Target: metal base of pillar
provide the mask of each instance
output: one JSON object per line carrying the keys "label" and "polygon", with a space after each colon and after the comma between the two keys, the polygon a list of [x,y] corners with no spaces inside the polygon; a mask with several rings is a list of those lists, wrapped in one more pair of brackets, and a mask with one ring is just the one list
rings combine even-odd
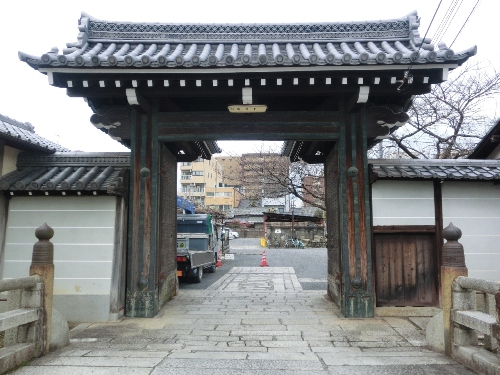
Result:
{"label": "metal base of pillar", "polygon": [[369,294],[364,291],[356,291],[345,296],[343,307],[343,313],[346,318],[374,318],[374,302],[373,295]]}
{"label": "metal base of pillar", "polygon": [[128,317],[134,317],[151,318],[155,316],[158,312],[158,294],[154,291],[144,290],[146,291],[137,291],[131,292],[127,291],[126,298],[125,315]]}

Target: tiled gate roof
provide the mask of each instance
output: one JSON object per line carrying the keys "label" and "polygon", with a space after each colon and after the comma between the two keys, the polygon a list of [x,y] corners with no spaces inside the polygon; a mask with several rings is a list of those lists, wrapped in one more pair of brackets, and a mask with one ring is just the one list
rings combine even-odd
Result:
{"label": "tiled gate roof", "polygon": [[33,56],[20,52],[18,57],[32,66],[71,67],[148,67],[157,68],[230,67],[348,65],[374,65],[442,63],[448,61],[461,63],[477,52],[475,47],[457,54],[443,44],[434,47],[430,38],[422,39],[418,31],[419,23],[417,12],[398,19],[359,22],[276,24],[186,24],[140,23],[98,20],[85,13],[80,17],[78,42],[68,44],[61,55],[57,49],[40,56]]}

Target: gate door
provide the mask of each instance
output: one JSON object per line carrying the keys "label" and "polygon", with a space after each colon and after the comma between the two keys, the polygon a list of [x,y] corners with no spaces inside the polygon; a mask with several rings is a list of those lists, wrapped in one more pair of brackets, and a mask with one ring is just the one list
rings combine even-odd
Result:
{"label": "gate door", "polygon": [[437,295],[437,277],[435,255],[435,233],[396,233],[374,233],[375,250],[376,300],[377,306],[436,306],[438,300]]}

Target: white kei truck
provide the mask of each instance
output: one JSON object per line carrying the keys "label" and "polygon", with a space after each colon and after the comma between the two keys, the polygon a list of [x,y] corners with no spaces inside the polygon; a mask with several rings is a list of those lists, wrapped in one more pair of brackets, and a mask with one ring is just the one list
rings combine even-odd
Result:
{"label": "white kei truck", "polygon": [[218,253],[221,248],[223,238],[220,237],[220,226],[216,225],[210,214],[177,214],[177,277],[188,278],[197,283],[202,281],[204,270],[210,273],[215,273],[218,259]]}

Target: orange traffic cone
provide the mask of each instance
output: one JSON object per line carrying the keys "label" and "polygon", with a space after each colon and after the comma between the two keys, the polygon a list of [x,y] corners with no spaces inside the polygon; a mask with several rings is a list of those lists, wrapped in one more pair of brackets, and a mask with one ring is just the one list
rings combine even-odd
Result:
{"label": "orange traffic cone", "polygon": [[218,256],[216,264],[216,267],[221,267],[222,265],[222,252],[220,248],[219,248],[218,252]]}
{"label": "orange traffic cone", "polygon": [[267,261],[266,255],[266,251],[264,248],[262,256],[261,265],[259,266],[263,267],[267,267],[268,266]]}

